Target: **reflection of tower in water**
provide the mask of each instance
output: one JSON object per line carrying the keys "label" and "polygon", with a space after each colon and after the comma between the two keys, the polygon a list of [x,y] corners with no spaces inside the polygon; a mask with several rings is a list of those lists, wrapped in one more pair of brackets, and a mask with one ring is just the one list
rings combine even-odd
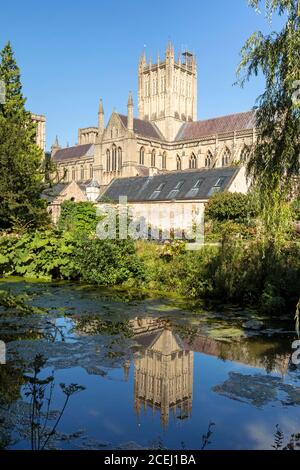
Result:
{"label": "reflection of tower in water", "polygon": [[170,329],[165,328],[145,334],[139,335],[135,338],[145,349],[140,355],[136,356],[134,363],[134,387],[135,409],[136,413],[140,414],[142,407],[145,411],[150,408],[154,411],[156,409],[160,410],[161,416],[161,422],[164,427],[168,426],[170,412],[178,418],[185,419],[190,417],[192,406],[193,374],[193,352],[186,349],[178,335],[173,333]]}

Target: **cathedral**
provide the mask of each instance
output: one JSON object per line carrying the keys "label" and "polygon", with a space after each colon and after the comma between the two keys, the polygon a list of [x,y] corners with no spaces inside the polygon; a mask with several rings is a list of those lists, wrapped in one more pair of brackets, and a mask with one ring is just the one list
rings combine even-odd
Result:
{"label": "cathedral", "polygon": [[138,100],[137,104],[138,118],[134,118],[134,101],[130,92],[127,104],[127,116],[113,111],[105,127],[103,102],[100,100],[98,112],[98,125],[78,129],[78,144],[72,147],[60,148],[57,138],[51,149],[51,156],[57,167],[57,178],[60,182],[69,183],[74,182],[88,186],[92,182],[104,189],[116,178],[143,176],[147,177],[168,172],[176,172],[200,169],[211,169],[241,165],[247,161],[256,138],[255,119],[254,111],[244,112],[206,120],[197,120],[197,64],[195,55],[187,51],[175,57],[173,44],[169,43],[164,58],[157,57],[156,63],[147,60],[145,54],[141,56],[138,66]]}

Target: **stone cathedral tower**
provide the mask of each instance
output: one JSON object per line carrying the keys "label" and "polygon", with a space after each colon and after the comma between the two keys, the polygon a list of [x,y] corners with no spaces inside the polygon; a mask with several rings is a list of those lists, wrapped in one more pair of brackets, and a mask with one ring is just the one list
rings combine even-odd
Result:
{"label": "stone cathedral tower", "polygon": [[197,120],[197,66],[195,56],[189,52],[184,52],[179,55],[178,61],[175,60],[174,49],[173,45],[169,43],[166,50],[165,60],[161,61],[158,55],[157,62],[153,65],[151,60],[147,63],[144,53],[139,61],[138,74],[138,111],[140,119],[149,121],[155,123],[160,130],[167,141],[174,141],[176,135],[183,122]]}

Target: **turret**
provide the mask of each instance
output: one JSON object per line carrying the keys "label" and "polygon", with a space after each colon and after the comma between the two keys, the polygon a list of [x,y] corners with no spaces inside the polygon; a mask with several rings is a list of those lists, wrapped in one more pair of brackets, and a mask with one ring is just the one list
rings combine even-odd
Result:
{"label": "turret", "polygon": [[51,147],[51,156],[53,156],[57,151],[58,150],[61,148],[58,141],[58,136],[56,136],[56,138],[54,142]]}
{"label": "turret", "polygon": [[133,131],[133,100],[131,91],[130,90],[129,94],[127,106],[128,114],[127,127],[129,131]]}
{"label": "turret", "polygon": [[99,135],[102,135],[104,131],[104,112],[102,99],[101,98],[99,103],[98,118],[98,129]]}
{"label": "turret", "polygon": [[173,59],[174,61],[174,47],[170,40],[167,46],[166,53],[166,59]]}
{"label": "turret", "polygon": [[139,62],[139,66],[142,70],[144,68],[147,62],[146,59],[146,55],[144,50],[143,53],[140,58]]}
{"label": "turret", "polygon": [[98,181],[97,181],[93,178],[86,188],[86,195],[88,200],[93,202],[96,201],[100,193],[100,187]]}

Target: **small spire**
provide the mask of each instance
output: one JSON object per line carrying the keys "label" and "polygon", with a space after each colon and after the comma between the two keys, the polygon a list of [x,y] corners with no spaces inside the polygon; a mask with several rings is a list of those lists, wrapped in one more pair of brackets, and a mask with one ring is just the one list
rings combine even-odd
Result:
{"label": "small spire", "polygon": [[128,98],[128,106],[132,106],[133,108],[133,100],[132,93],[130,90]]}
{"label": "small spire", "polygon": [[167,46],[167,51],[166,49],[167,54],[169,53],[170,55],[174,54],[174,48],[172,43],[171,40],[169,40]]}
{"label": "small spire", "polygon": [[128,112],[127,127],[129,131],[133,132],[134,117],[133,116],[133,109],[134,105],[133,104],[133,100],[131,90],[129,93],[127,107]]}
{"label": "small spire", "polygon": [[51,147],[51,153],[53,156],[55,152],[60,149],[59,143],[58,141],[58,137],[57,134],[54,142]]}
{"label": "small spire", "polygon": [[98,113],[100,114],[104,114],[104,111],[102,98],[101,97],[99,104],[99,109]]}
{"label": "small spire", "polygon": [[141,64],[145,64],[146,62],[146,54],[145,50],[146,46],[144,45],[143,53],[141,54],[140,61]]}
{"label": "small spire", "polygon": [[182,49],[181,47],[179,52],[178,59],[178,64],[181,65],[182,61]]}
{"label": "small spire", "polygon": [[128,381],[130,366],[130,361],[125,361],[125,363],[123,365],[124,374],[124,378],[126,382]]}

